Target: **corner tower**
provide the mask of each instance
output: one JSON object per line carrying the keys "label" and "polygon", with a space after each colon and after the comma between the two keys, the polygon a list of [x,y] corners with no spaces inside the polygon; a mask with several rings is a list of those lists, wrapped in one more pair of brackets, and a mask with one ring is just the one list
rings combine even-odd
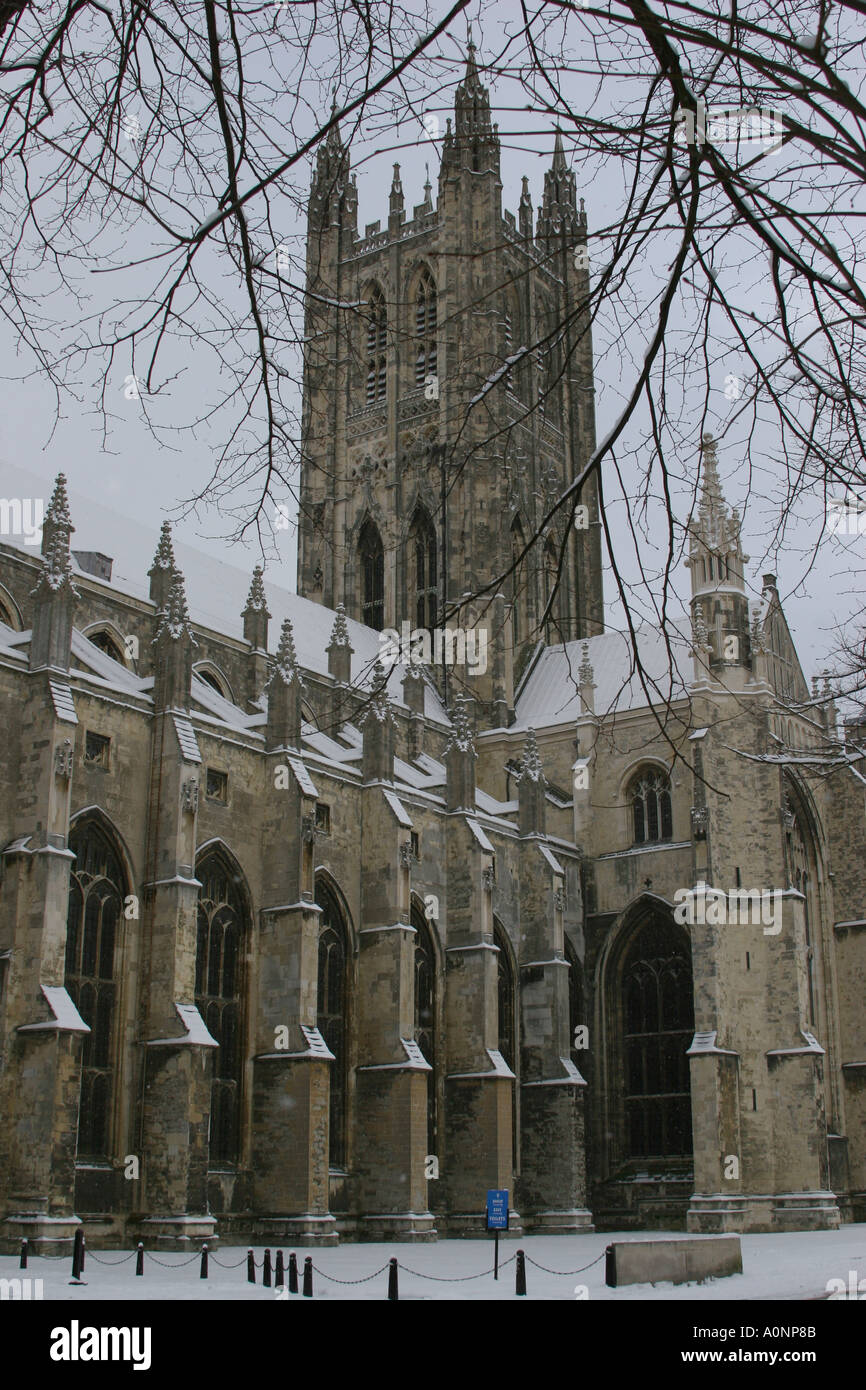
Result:
{"label": "corner tower", "polygon": [[599,518],[595,482],[550,520],[534,544],[529,544],[595,446],[592,352],[587,304],[586,221],[558,134],[535,234],[527,179],[516,217],[503,209],[498,132],[472,44],[445,131],[431,130],[441,158],[436,205],[428,177],[422,199],[407,217],[400,165],[395,165],[386,219],[357,230],[357,192],[336,125],[320,150],[310,196],[298,592],[377,628],[475,628],[487,631],[487,670],[447,664],[431,669],[449,703],[459,694],[475,698],[483,723],[507,721],[516,677],[538,641],[556,642],[599,632],[603,621]]}

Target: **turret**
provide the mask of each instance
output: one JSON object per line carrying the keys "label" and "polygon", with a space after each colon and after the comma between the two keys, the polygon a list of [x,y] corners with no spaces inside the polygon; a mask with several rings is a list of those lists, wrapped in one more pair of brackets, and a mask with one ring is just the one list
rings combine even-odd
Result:
{"label": "turret", "polygon": [[30,650],[30,670],[48,667],[68,672],[70,661],[72,623],[77,592],[72,580],[69,544],[73,529],[69,511],[64,474],[58,474],[55,489],[43,522],[42,548],[43,564],[33,593],[34,604]]}
{"label": "turret", "polygon": [[190,705],[193,648],[196,644],[190,626],[183,577],[180,571],[175,571],[165,606],[160,610],[154,642],[154,707],[157,712],[169,709],[188,710]]}
{"label": "turret", "polygon": [[706,644],[713,670],[726,666],[746,666],[750,664],[750,624],[744,577],[744,565],[749,558],[743,554],[740,536],[740,521],[736,509],[729,510],[724,499],[718,474],[716,444],[711,434],[705,434],[702,443],[702,490],[697,519],[689,525],[689,555],[686,561],[691,577],[693,629],[701,645]]}

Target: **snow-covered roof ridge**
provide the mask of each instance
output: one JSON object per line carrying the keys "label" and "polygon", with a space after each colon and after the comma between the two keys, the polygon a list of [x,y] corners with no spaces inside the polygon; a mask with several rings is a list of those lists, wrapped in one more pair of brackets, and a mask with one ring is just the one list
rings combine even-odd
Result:
{"label": "snow-covered roof ridge", "polygon": [[[581,668],[588,661],[592,668],[596,716],[646,707],[648,699],[636,667],[631,639],[627,633],[610,630],[600,634],[545,648],[541,651],[516,700],[514,732],[576,722],[585,712],[579,691],[583,682]],[[676,623],[670,623],[666,632],[648,624],[636,630],[637,647],[653,701],[685,698],[691,670],[691,641]]]}

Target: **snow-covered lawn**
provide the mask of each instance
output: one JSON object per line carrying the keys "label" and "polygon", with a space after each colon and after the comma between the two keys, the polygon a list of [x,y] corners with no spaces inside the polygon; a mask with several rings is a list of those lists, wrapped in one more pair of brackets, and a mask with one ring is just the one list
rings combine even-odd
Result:
{"label": "snow-covered lawn", "polygon": [[[641,1284],[611,1290],[604,1284],[604,1250],[611,1241],[658,1239],[665,1233],[592,1233],[572,1237],[538,1236],[500,1239],[500,1281],[493,1279],[493,1240],[443,1240],[431,1245],[349,1244],[333,1249],[296,1250],[300,1275],[306,1255],[313,1257],[315,1298],[385,1300],[388,1286],[388,1262],[393,1255],[399,1262],[399,1297],[405,1300],[513,1300],[515,1296],[515,1252],[520,1247],[526,1253],[527,1299],[576,1300],[575,1286],[585,1286],[589,1300],[741,1300],[825,1298],[830,1278],[849,1284],[849,1272],[866,1281],[866,1223],[831,1232],[742,1236],[744,1273],[701,1285]],[[70,1284],[71,1259],[55,1260],[31,1257],[27,1272],[19,1271],[17,1257],[0,1257],[0,1279],[42,1279],[43,1299],[78,1303],[106,1299],[137,1300],[277,1301],[280,1291],[261,1286],[263,1247],[256,1248],[257,1284],[247,1283],[245,1248],[224,1246],[211,1253],[208,1280],[200,1280],[198,1259],[178,1253],[160,1253],[161,1264],[146,1256],[144,1276],[136,1278],[134,1253],[88,1251],[82,1286]],[[418,1276],[435,1275],[441,1279],[480,1274],[464,1282],[439,1282]],[[540,1264],[548,1270],[584,1272],[553,1274],[538,1268]],[[342,1284],[329,1281],[335,1279],[360,1282]],[[299,1293],[291,1301],[306,1302]]]}

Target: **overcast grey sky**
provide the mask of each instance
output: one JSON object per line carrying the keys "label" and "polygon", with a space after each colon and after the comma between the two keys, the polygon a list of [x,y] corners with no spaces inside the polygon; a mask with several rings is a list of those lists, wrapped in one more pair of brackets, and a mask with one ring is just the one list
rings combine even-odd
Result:
{"label": "overcast grey sky", "polygon": [[[75,492],[152,528],[155,545],[160,522],[206,482],[214,441],[180,435],[174,449],[160,448],[144,425],[140,401],[125,399],[125,368],[119,367],[112,385],[113,426],[105,448],[101,419],[93,412],[93,391],[83,380],[80,404],[65,398],[56,422],[54,394],[39,376],[10,380],[31,365],[18,357],[5,320],[0,331],[0,370],[6,378],[0,425],[0,464],[19,465],[43,478],[46,496],[56,472],[65,471]],[[859,604],[853,590],[862,565],[866,536],[826,543],[817,562],[807,574],[807,554],[824,521],[818,507],[804,505],[791,552],[774,560],[762,554],[775,520],[772,505],[753,501],[745,515],[744,548],[752,558],[747,570],[754,597],[759,594],[761,573],[774,568],[807,677],[824,666],[835,644],[833,626]],[[412,119],[396,130],[380,128],[353,142],[353,163],[358,169],[359,227],[380,218],[385,224],[393,161],[400,159],[406,208],[423,199],[424,165],[429,164],[435,199],[439,159],[438,141],[426,138],[419,119]],[[524,110],[527,95],[506,79],[490,81],[502,143],[503,206],[516,213],[522,174],[527,174],[535,208],[540,200],[544,173],[552,155],[553,135],[547,118]],[[616,342],[616,325],[601,319],[596,335],[597,428],[601,438],[622,403],[621,375],[629,369]],[[590,230],[615,223],[625,202],[622,169],[598,163],[590,169],[575,164],[579,196],[585,197]],[[259,556],[255,538],[227,554],[219,516],[205,512],[177,523],[179,538],[248,571]],[[742,506],[748,482],[735,425],[719,448],[719,464],[729,503]],[[446,86],[430,90],[425,109],[445,117],[462,72],[463,22],[443,48],[454,56],[451,69],[441,67]],[[498,49],[503,25],[515,22],[520,10],[509,0],[475,34],[480,65]],[[269,562],[268,573],[283,586],[295,588],[295,533],[284,531],[277,536],[279,554]],[[183,399],[212,397],[212,386],[194,359],[176,363],[184,371],[176,389]],[[723,390],[724,377],[741,369],[735,357],[718,363],[718,381],[712,383],[718,414],[708,425],[717,432],[732,410]],[[575,80],[568,94],[575,108],[583,99],[604,102],[612,99]],[[303,225],[287,203],[285,238],[297,247]],[[613,528],[624,533],[626,502],[610,502]],[[628,445],[639,451],[643,423],[639,415],[632,427]],[[769,458],[776,443],[770,423],[759,441]],[[675,586],[684,600],[688,597],[688,572],[679,569]],[[681,422],[697,447],[699,420]],[[98,548],[115,555],[115,538],[106,533]],[[650,547],[657,518],[649,517],[646,530]],[[0,494],[14,496],[0,472]],[[605,593],[610,604],[614,593],[608,574]],[[638,361],[644,344],[634,341],[633,356]],[[617,626],[618,610],[612,604],[609,619]],[[308,130],[292,130],[293,137],[307,136]],[[687,488],[678,495],[686,509]],[[684,475],[695,462],[684,459]]]}

